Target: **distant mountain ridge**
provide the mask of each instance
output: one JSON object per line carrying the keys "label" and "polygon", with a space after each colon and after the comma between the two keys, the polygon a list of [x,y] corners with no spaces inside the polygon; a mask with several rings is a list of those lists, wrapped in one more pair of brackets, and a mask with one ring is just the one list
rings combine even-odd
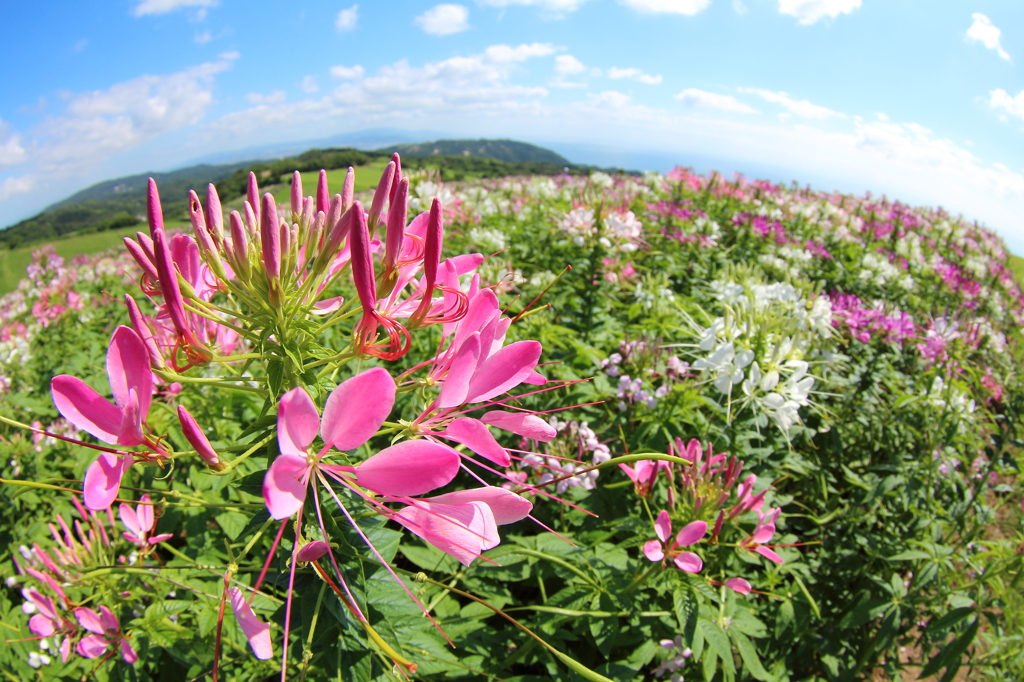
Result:
{"label": "distant mountain ridge", "polygon": [[530,144],[507,139],[490,140],[485,138],[477,140],[441,140],[412,144],[402,144],[389,146],[378,150],[389,154],[397,152],[403,157],[429,158],[435,156],[460,156],[489,158],[509,163],[530,162],[548,163],[572,167],[572,163],[563,157],[550,150]]}

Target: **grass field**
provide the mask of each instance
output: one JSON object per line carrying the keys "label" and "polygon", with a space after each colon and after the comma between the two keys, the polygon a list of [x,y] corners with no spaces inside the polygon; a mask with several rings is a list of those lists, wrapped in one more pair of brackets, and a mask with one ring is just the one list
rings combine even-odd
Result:
{"label": "grass field", "polygon": [[[73,234],[61,239],[51,241],[62,258],[69,259],[78,254],[92,254],[122,245],[122,238],[132,236],[139,230],[148,231],[144,223],[133,227],[88,234]],[[26,268],[31,261],[31,254],[48,242],[39,242],[21,246],[15,249],[0,251],[0,296],[15,289],[19,280],[24,277]],[[356,168],[355,193],[374,189],[386,164],[381,160]],[[280,183],[260,188],[272,193],[279,205],[287,205],[290,200],[290,176],[283,176]],[[331,193],[340,193],[347,169],[328,170],[328,180]],[[314,195],[319,176],[318,172],[302,173],[303,191],[305,196]],[[224,204],[225,212],[241,209],[244,198],[238,198]],[[166,227],[171,228],[185,227],[189,224],[183,221],[166,220]],[[205,191],[198,190],[201,197],[205,198]]]}

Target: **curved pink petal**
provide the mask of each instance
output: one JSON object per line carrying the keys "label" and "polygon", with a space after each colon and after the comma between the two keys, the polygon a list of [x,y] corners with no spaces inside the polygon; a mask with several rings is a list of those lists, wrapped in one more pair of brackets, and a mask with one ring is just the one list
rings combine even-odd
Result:
{"label": "curved pink petal", "polygon": [[146,440],[143,428],[144,416],[141,411],[140,399],[134,388],[132,388],[125,403],[122,407],[122,417],[116,444],[128,447],[145,444]]}
{"label": "curved pink petal", "polygon": [[115,403],[122,409],[128,400],[129,389],[135,389],[139,399],[139,407],[143,420],[148,413],[152,394],[153,376],[150,367],[150,356],[144,342],[134,330],[125,326],[118,326],[111,339],[107,354],[106,365],[109,380]]}
{"label": "curved pink petal", "polygon": [[112,632],[116,633],[120,631],[118,618],[105,606],[100,606],[100,613],[99,618],[105,632]]}
{"label": "curved pink petal", "polygon": [[447,446],[425,440],[411,440],[401,442],[383,450],[369,458],[355,468],[358,484],[378,493],[398,497],[421,495],[447,484],[455,477],[460,465],[460,457],[456,451]]}
{"label": "curved pink petal", "polygon": [[520,384],[532,372],[538,361],[542,350],[541,344],[536,341],[529,340],[516,342],[497,351],[483,362],[471,379],[468,392],[469,403],[483,402],[503,393]]}
{"label": "curved pink petal", "polygon": [[43,596],[34,589],[29,589],[27,595],[29,599],[43,616],[51,620],[57,620],[57,616],[55,606],[53,600],[49,597]]}
{"label": "curved pink petal", "polygon": [[144,540],[144,536],[137,536],[130,532],[122,532],[123,537],[134,544],[141,545],[145,545],[146,541]]}
{"label": "curved pink petal", "polygon": [[522,382],[532,385],[537,385],[542,386],[547,383],[547,378],[535,370],[534,369]]}
{"label": "curved pink petal", "polygon": [[776,530],[774,525],[771,524],[767,525],[761,525],[756,528],[752,536],[753,542],[760,544],[768,542],[773,536]]}
{"label": "curved pink petal", "polygon": [[664,558],[664,554],[662,542],[658,540],[650,540],[645,543],[643,547],[643,552],[646,558],[653,562],[659,562]]}
{"label": "curved pink petal", "polygon": [[488,505],[497,524],[504,525],[516,522],[528,516],[533,506],[531,502],[520,495],[514,493],[509,490],[495,486],[466,489],[433,497],[426,501],[432,503],[455,504],[463,504],[469,502],[482,502]]}
{"label": "curved pink petal", "polygon": [[693,521],[680,530],[676,537],[676,545],[681,546],[689,546],[694,544],[701,540],[706,534],[708,525],[705,521]]}
{"label": "curved pink petal", "polygon": [[338,296],[319,301],[313,305],[313,307],[310,311],[311,314],[318,315],[328,315],[338,310],[343,302],[343,296]]}
{"label": "curved pink petal", "polygon": [[766,558],[776,563],[780,564],[784,563],[783,559],[778,554],[768,547],[762,545],[755,548],[754,551]]}
{"label": "curved pink petal", "polygon": [[231,606],[237,621],[249,643],[257,659],[264,660],[273,657],[273,648],[270,633],[270,626],[256,616],[251,606],[237,587],[233,587],[228,590]]}
{"label": "curved pink petal", "polygon": [[703,563],[700,557],[692,552],[682,552],[674,557],[674,562],[679,569],[688,573],[699,573],[703,567]]}
{"label": "curved pink petal", "polygon": [[173,537],[173,533],[167,533],[154,536],[148,539],[148,544],[155,545],[159,543],[167,540]]}
{"label": "curved pink petal", "polygon": [[544,442],[550,441],[557,435],[557,431],[546,421],[535,414],[524,412],[514,412],[499,410],[494,410],[484,414],[479,420],[485,423],[521,436]]}
{"label": "curved pink petal", "polygon": [[263,486],[263,495],[269,512],[274,519],[280,520],[291,516],[301,509],[306,493],[310,468],[308,460],[304,455],[282,453],[273,462],[266,473]]}
{"label": "curved pink petal", "polygon": [[105,632],[104,626],[99,615],[91,609],[84,607],[77,607],[73,612],[80,625],[87,630],[93,633],[103,635]]}
{"label": "curved pink petal", "polygon": [[53,620],[42,614],[37,613],[29,619],[29,630],[36,635],[43,637],[47,637],[53,634],[56,630]]}
{"label": "curved pink petal", "polygon": [[467,399],[470,381],[477,368],[480,352],[480,333],[474,333],[467,338],[458,349],[452,362],[442,386],[438,401],[438,407],[443,408],[455,407],[464,403]]}
{"label": "curved pink petal", "polygon": [[298,387],[289,391],[281,398],[278,408],[278,437],[281,454],[304,456],[308,447],[314,440],[320,425],[320,419],[315,406],[305,389]]}
{"label": "curved pink petal", "polygon": [[[137,538],[141,537],[145,534],[142,528],[135,510],[129,504],[123,503],[119,507],[119,516],[124,526],[130,531],[131,535]],[[127,538],[136,543],[138,541],[131,538]]]}
{"label": "curved pink petal", "polygon": [[507,467],[511,465],[511,459],[509,453],[498,443],[485,425],[477,419],[466,417],[459,417],[447,425],[444,436],[464,445],[477,454],[502,467]]}
{"label": "curved pink petal", "polygon": [[321,432],[324,442],[340,450],[351,450],[365,443],[380,427],[390,414],[395,398],[396,388],[394,380],[386,369],[378,367],[367,370],[341,383],[329,396],[325,405]]}
{"label": "curved pink petal", "polygon": [[183,405],[178,405],[177,412],[183,434],[188,441],[196,450],[202,459],[209,465],[219,465],[219,457],[202,429],[188,411]]}
{"label": "curved pink petal", "polygon": [[95,658],[105,653],[110,643],[104,638],[96,633],[82,638],[78,643],[76,647],[77,653],[86,658]]}
{"label": "curved pink petal", "polygon": [[672,525],[667,511],[662,510],[657,517],[655,521],[655,531],[657,536],[663,543],[667,542],[671,534]]}
{"label": "curved pink petal", "polygon": [[133,463],[132,457],[127,456],[119,457],[111,453],[100,453],[100,454],[86,472],[83,483],[84,501],[86,507],[93,510],[101,510],[109,508],[117,496],[123,475]]}
{"label": "curved pink petal", "polygon": [[138,661],[138,656],[127,640],[123,639],[120,642],[119,648],[123,659],[126,663],[133,664]]}
{"label": "curved pink petal", "polygon": [[731,589],[740,594],[746,595],[750,593],[752,588],[749,582],[743,578],[736,577],[725,580],[724,584],[727,588]]}
{"label": "curved pink petal", "polygon": [[299,562],[311,562],[317,560],[326,554],[328,550],[328,544],[323,541],[314,541],[305,545],[298,551],[297,558]]}
{"label": "curved pink petal", "polygon": [[405,507],[398,511],[394,519],[424,540],[468,566],[482,551],[498,544],[497,528],[489,507],[481,501],[455,505],[430,503],[419,501],[416,506]]}
{"label": "curved pink petal", "polygon": [[122,411],[111,403],[80,379],[67,375],[58,375],[51,380],[51,390],[54,403],[59,412],[70,422],[80,429],[109,444],[117,444],[122,422]]}
{"label": "curved pink petal", "polygon": [[65,636],[62,641],[60,646],[61,658],[62,662],[66,663],[70,657],[71,649],[71,639],[69,636]]}
{"label": "curved pink petal", "polygon": [[456,273],[460,275],[466,274],[473,271],[487,259],[483,254],[477,253],[468,253],[462,254],[448,258],[446,261],[454,265]]}
{"label": "curved pink petal", "polygon": [[453,347],[459,348],[470,335],[481,330],[495,317],[500,315],[500,307],[496,296],[490,289],[484,289],[470,299],[466,316],[459,322],[452,343]]}

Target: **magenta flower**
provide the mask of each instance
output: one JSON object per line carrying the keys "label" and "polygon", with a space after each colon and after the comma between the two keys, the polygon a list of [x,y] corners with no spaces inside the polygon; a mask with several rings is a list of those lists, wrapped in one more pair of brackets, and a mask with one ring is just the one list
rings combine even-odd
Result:
{"label": "magenta flower", "polygon": [[[278,437],[281,454],[272,463],[265,477],[263,491],[268,510],[275,519],[287,518],[301,509],[310,477],[314,472],[323,472],[344,485],[356,484],[379,494],[400,498],[426,493],[448,483],[459,470],[459,454],[447,446],[425,440],[404,441],[384,449],[356,466],[326,464],[320,460],[332,446],[340,450],[353,450],[369,440],[386,419],[394,403],[396,387],[390,374],[384,368],[373,368],[346,380],[331,393],[325,405],[322,425],[313,402],[303,388],[292,389],[282,397],[278,410]],[[319,454],[311,455],[306,451],[319,430],[325,445]]]}
{"label": "magenta flower", "polygon": [[155,520],[151,500],[147,493],[140,497],[140,502],[134,510],[127,504],[122,503],[119,508],[119,514],[122,522],[129,532],[123,532],[124,537],[133,543],[145,547],[157,544],[172,537],[171,533],[150,536],[155,524]]}
{"label": "magenta flower", "polygon": [[643,553],[651,561],[664,563],[665,559],[671,557],[678,568],[684,572],[697,573],[702,569],[703,563],[699,556],[692,552],[679,550],[678,547],[687,547],[695,544],[701,540],[707,532],[708,524],[703,521],[693,521],[680,530],[673,542],[669,545],[672,529],[671,521],[667,511],[661,510],[655,522],[655,531],[658,539],[646,542],[643,547]]}
{"label": "magenta flower", "polygon": [[38,612],[29,619],[29,631],[41,637],[49,637],[55,635],[64,635],[60,647],[62,661],[67,662],[71,649],[71,639],[69,635],[76,630],[76,626],[58,614],[54,601],[49,597],[43,596],[33,589],[28,589],[26,595],[29,600],[36,608]]}
{"label": "magenta flower", "polygon": [[83,637],[76,646],[76,652],[87,658],[95,658],[105,653],[112,644],[118,643],[123,660],[130,664],[136,663],[138,657],[125,636],[121,635],[118,620],[106,606],[100,606],[100,615],[88,608],[80,607],[74,610],[75,616],[81,626],[93,634]]}
{"label": "magenta flower", "polygon": [[[119,326],[113,334],[107,355],[107,371],[114,400],[113,405],[79,378],[61,374],[51,380],[51,389],[54,403],[58,410],[69,422],[106,443],[130,447],[140,445],[155,446],[144,433],[144,423],[150,407],[153,383],[149,354],[144,343],[134,331],[127,327]],[[86,506],[94,510],[108,508],[116,497],[122,476],[133,462],[130,456],[103,452],[87,470],[84,482],[84,495]]]}
{"label": "magenta flower", "polygon": [[242,593],[237,587],[231,587],[228,591],[231,606],[237,621],[252,649],[257,659],[265,660],[273,657],[273,649],[269,625],[258,618],[255,614],[251,606]]}
{"label": "magenta flower", "polygon": [[752,588],[749,582],[743,578],[735,577],[727,579],[724,583],[725,586],[740,594],[746,595],[751,592]]}
{"label": "magenta flower", "polygon": [[781,511],[781,508],[773,508],[766,514],[759,509],[757,510],[758,522],[754,530],[748,538],[741,542],[739,546],[759,554],[772,561],[779,564],[783,564],[783,559],[769,547],[762,544],[769,541],[776,532],[775,523]]}

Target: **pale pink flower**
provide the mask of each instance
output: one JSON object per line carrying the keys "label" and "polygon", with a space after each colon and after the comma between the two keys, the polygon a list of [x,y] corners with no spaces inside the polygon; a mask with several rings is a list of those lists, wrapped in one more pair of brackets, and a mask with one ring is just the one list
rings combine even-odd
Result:
{"label": "pale pink flower", "polygon": [[652,562],[663,562],[668,558],[672,558],[677,567],[684,572],[697,573],[702,569],[703,563],[699,556],[692,552],[680,550],[676,548],[692,546],[701,540],[707,533],[708,524],[703,521],[694,521],[688,524],[678,533],[673,541],[669,543],[672,531],[672,525],[668,512],[662,509],[655,522],[655,531],[658,539],[649,541],[643,545],[643,553]]}
{"label": "pale pink flower", "polygon": [[155,520],[151,500],[147,493],[140,497],[139,503],[134,510],[127,504],[122,503],[119,508],[119,515],[123,524],[129,530],[122,535],[132,543],[145,547],[157,544],[174,536],[169,533],[150,536],[155,524]]}

